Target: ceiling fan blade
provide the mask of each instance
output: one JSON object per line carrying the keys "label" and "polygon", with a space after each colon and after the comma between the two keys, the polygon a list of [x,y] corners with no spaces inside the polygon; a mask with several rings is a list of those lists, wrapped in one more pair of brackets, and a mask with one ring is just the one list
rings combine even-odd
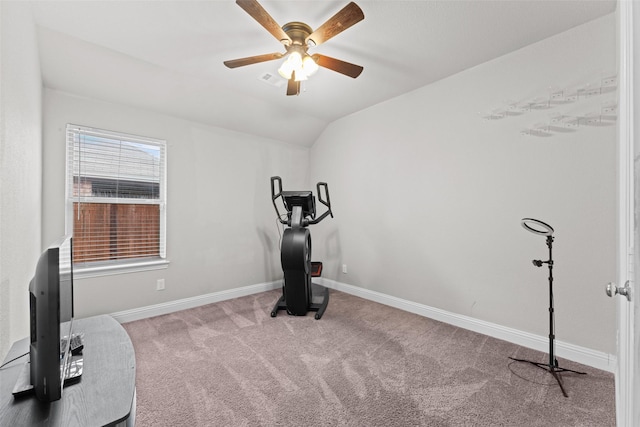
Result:
{"label": "ceiling fan blade", "polygon": [[364,19],[364,14],[360,7],[353,2],[351,2],[323,24],[305,39],[308,44],[311,40],[316,46],[323,43],[360,21]]}
{"label": "ceiling fan blade", "polygon": [[293,71],[290,79],[288,80],[286,96],[296,95],[299,95],[300,91],[300,83],[299,81],[295,81],[295,71]]}
{"label": "ceiling fan blade", "polygon": [[283,53],[279,53],[275,52],[277,53],[273,53],[237,59],[224,61],[224,65],[225,65],[229,68],[235,68],[253,64],[263,62],[279,59],[285,55]]}
{"label": "ceiling fan blade", "polygon": [[236,3],[251,16],[280,42],[285,41],[287,45],[291,43],[291,39],[278,24],[260,4],[255,0],[236,0]]}
{"label": "ceiling fan blade", "polygon": [[350,77],[355,78],[359,76],[363,70],[362,66],[357,65],[347,62],[330,57],[318,54],[312,55],[313,60],[318,64],[316,65],[332,70]]}

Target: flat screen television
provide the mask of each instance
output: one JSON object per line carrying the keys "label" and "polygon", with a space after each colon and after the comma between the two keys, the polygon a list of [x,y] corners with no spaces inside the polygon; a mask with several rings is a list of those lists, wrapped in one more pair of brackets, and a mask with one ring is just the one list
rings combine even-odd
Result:
{"label": "flat screen television", "polygon": [[13,392],[16,397],[33,392],[39,400],[46,402],[54,401],[61,398],[66,374],[71,360],[70,341],[74,313],[73,294],[72,237],[66,236],[53,244],[42,253],[37,263],[35,274],[29,285],[30,335],[29,360],[26,364]]}

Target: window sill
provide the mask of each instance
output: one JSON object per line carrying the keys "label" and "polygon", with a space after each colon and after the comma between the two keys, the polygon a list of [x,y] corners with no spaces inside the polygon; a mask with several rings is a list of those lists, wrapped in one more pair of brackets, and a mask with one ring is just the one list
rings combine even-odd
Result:
{"label": "window sill", "polygon": [[167,268],[170,262],[165,259],[153,259],[155,260],[134,261],[134,262],[114,264],[96,266],[84,267],[74,267],[73,274],[74,279],[81,279],[105,276],[157,270]]}

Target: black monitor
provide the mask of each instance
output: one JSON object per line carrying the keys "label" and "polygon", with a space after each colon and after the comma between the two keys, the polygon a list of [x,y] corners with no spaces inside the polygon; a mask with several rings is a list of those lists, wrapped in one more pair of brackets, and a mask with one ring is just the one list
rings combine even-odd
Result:
{"label": "black monitor", "polygon": [[61,398],[65,375],[71,360],[69,345],[72,332],[72,322],[74,314],[73,299],[72,238],[67,236],[53,244],[42,253],[37,264],[35,274],[29,285],[30,309],[30,359],[25,368],[14,389],[14,395],[18,396],[33,392],[39,400],[46,402],[54,401]]}
{"label": "black monitor", "polygon": [[305,217],[310,216],[311,218],[315,218],[316,211],[315,202],[315,198],[311,191],[282,191],[282,195],[287,211],[292,212],[294,206],[300,206],[302,209],[302,216]]}

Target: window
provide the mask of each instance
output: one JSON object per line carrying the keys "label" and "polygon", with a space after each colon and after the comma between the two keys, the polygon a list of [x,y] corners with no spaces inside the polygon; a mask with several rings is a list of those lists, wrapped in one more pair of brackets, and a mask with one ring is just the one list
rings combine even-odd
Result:
{"label": "window", "polygon": [[73,260],[75,268],[97,271],[109,270],[126,266],[150,266],[158,263],[162,264],[165,258],[166,172],[166,145],[164,141],[67,124],[67,151],[66,220],[67,230],[73,230]]}

